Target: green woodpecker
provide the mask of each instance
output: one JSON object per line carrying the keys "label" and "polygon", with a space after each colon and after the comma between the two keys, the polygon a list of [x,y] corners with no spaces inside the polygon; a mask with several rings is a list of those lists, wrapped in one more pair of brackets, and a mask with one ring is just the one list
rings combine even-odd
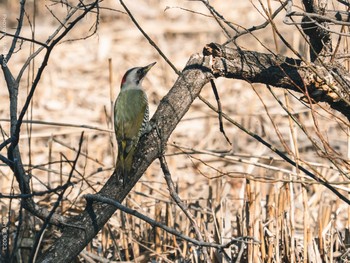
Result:
{"label": "green woodpecker", "polygon": [[117,175],[122,175],[123,184],[125,187],[127,176],[131,170],[135,150],[141,136],[150,130],[149,121],[149,108],[147,96],[142,87],[142,82],[147,73],[156,63],[156,62],[144,67],[137,67],[129,69],[122,78],[120,92],[115,102],[114,111],[114,122],[116,137],[118,144],[118,154],[116,166]]}

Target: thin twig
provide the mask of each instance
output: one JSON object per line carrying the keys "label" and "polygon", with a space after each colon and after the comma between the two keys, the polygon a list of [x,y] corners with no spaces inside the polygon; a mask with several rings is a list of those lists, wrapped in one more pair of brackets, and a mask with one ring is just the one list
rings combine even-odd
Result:
{"label": "thin twig", "polygon": [[233,41],[236,41],[236,39],[244,35],[248,34],[252,34],[254,31],[262,29],[266,27],[270,24],[271,20],[275,18],[284,8],[287,5],[288,1],[286,1],[281,4],[281,6],[270,16],[270,20],[267,20],[263,23],[257,26],[253,26],[238,33],[230,39],[223,44],[223,46],[227,45]]}
{"label": "thin twig", "polygon": [[[59,206],[61,202],[68,187],[66,187],[61,191],[48,216],[45,220],[40,230],[36,235],[35,241],[33,246],[32,249],[29,262],[35,262],[36,260],[37,254],[40,247],[40,241],[42,240],[42,236],[44,233],[50,222],[51,217],[54,215],[56,210]],[[76,157],[73,162],[66,184],[67,186],[71,184],[71,179],[75,170],[76,165],[81,152],[83,141],[84,136],[84,132],[82,132],[81,135],[79,142],[78,150],[76,156]]]}
{"label": "thin twig", "polygon": [[[286,14],[287,17],[298,16],[304,17],[305,16],[311,19],[311,18],[315,18],[318,19],[319,22],[330,22],[336,25],[340,25],[349,26],[350,24],[350,22],[347,21],[345,19],[348,19],[348,12],[345,17],[345,13],[344,15],[344,19],[345,21],[341,20],[342,18],[338,20],[337,16],[341,16],[339,12],[331,12],[334,13],[334,16],[322,15],[315,13],[301,12],[293,11],[291,12]],[[297,24],[294,22],[290,22],[286,21],[288,22],[283,22],[289,25],[293,24]],[[311,21],[307,22],[308,23],[312,24],[314,20],[312,19]],[[304,23],[305,25],[305,22],[303,22]]]}
{"label": "thin twig", "polygon": [[[274,152],[287,162],[293,166],[295,167],[298,165],[294,161],[281,151],[266,141],[261,137],[255,133],[252,132],[248,130],[240,124],[232,119],[230,117],[223,113],[223,117],[241,130],[257,140],[257,141],[261,143],[267,147],[272,151]],[[298,168],[307,175],[327,188],[342,200],[346,203],[350,205],[350,201],[346,196],[341,193],[333,186],[328,182],[326,180],[319,177],[302,166],[299,165]],[[208,101],[204,101],[209,108],[210,108],[217,113],[217,109],[211,105]]]}
{"label": "thin twig", "polygon": [[148,35],[142,28],[138,23],[127,7],[122,0],[119,0],[119,1],[129,16],[132,21],[139,30],[149,42],[157,51],[161,56],[175,72],[178,75],[182,74],[166,56],[162,51],[156,44]]}
{"label": "thin twig", "polygon": [[[176,192],[173,180],[172,180],[170,172],[165,158],[163,154],[159,159],[161,166],[166,182],[167,183],[170,195],[186,216],[190,221],[192,226],[193,227],[200,242],[204,241],[201,233],[193,215],[190,213],[188,207],[185,205]],[[206,249],[203,249],[203,253],[205,257],[206,262],[211,262],[210,258]]]}
{"label": "thin twig", "polygon": [[[227,142],[231,145],[232,145],[231,141],[230,141],[225,132],[223,124],[222,113],[222,108],[220,99],[215,83],[213,79],[210,80],[210,81],[213,92],[215,96],[215,98],[217,102],[218,111],[219,123],[219,127],[220,131],[224,136]],[[202,100],[202,96],[201,95],[197,96]]]}
{"label": "thin twig", "polygon": [[14,141],[10,144],[15,146],[18,144],[20,129],[22,122],[24,116],[28,108],[33,96],[44,70],[46,67],[50,56],[52,51],[56,44],[58,44],[79,21],[91,10],[97,5],[99,1],[97,0],[87,8],[84,11],[84,12],[71,22],[63,32],[55,39],[52,42],[47,49],[47,51],[44,58],[42,63],[38,70],[37,74],[34,80],[31,88],[27,97],[24,105],[19,115],[14,136]]}
{"label": "thin twig", "polygon": [[34,39],[27,38],[25,37],[15,35],[17,34],[12,34],[5,31],[0,30],[0,33],[4,35],[5,36],[12,37],[14,39],[19,39],[25,41],[26,41],[37,44],[44,47],[45,48],[49,47],[44,43],[41,42]]}
{"label": "thin twig", "polygon": [[[72,147],[65,143],[53,137],[52,140],[53,141],[71,150],[76,152],[77,150],[76,148]],[[82,153],[80,154],[88,159],[93,161],[102,166],[103,166],[105,165],[96,158],[91,157],[86,153]]]}
{"label": "thin twig", "polygon": [[[25,68],[29,65],[29,63],[44,47],[41,46],[38,50],[31,55],[28,59],[18,75],[17,79],[14,79],[7,65],[6,60],[2,54],[0,57],[1,66],[4,73],[7,86],[9,90],[10,98],[11,137],[11,142],[8,151],[8,159],[13,162],[10,167],[13,171],[20,188],[21,194],[31,194],[30,178],[29,174],[24,171],[21,155],[18,148],[18,144],[20,137],[20,131],[23,119],[28,109],[34,95],[37,86],[46,67],[51,53],[53,49],[83,17],[98,4],[98,0],[96,1],[92,3],[79,15],[75,17],[73,21],[70,22],[64,31],[60,33],[60,28],[57,29],[49,38],[46,43],[49,44],[46,50],[45,56],[33,82],[23,107],[17,120],[17,115],[18,85]],[[29,197],[23,200],[23,207],[34,215],[44,220],[50,217],[50,223],[57,224],[64,224],[65,220],[61,215],[49,213],[48,210],[36,204],[32,198]],[[74,11],[68,14],[65,21],[68,22],[77,9],[74,10]],[[56,38],[53,37],[59,34]],[[7,145],[7,144],[2,144],[2,146]]]}
{"label": "thin twig", "polygon": [[[76,12],[80,10],[80,8],[75,6],[73,7],[71,7],[71,9],[62,22],[56,29],[47,39],[45,43],[47,46],[47,48],[51,42],[52,44],[52,42],[56,36],[60,33],[63,28],[66,28],[63,30],[67,30],[67,29],[64,25],[67,23],[69,23],[69,20],[74,16]],[[29,56],[20,70],[16,79],[17,82],[19,83],[22,78],[22,76],[24,73],[26,69],[34,58],[42,51],[43,51],[45,47],[43,46],[41,46],[33,53]]]}
{"label": "thin twig", "polygon": [[[270,92],[271,93],[282,108],[294,122],[294,123],[298,125],[298,126],[308,138],[309,140],[316,149],[327,155],[327,152],[324,151],[316,140],[312,138],[310,134],[308,133],[306,129],[296,118],[284,105],[278,98],[276,94],[274,92],[268,84],[267,87]],[[337,169],[340,172],[349,179],[349,178],[348,174],[341,169],[334,158],[329,158],[329,160]],[[321,137],[323,137],[319,131],[317,133],[323,144],[326,141]],[[312,115],[314,115],[314,111],[312,108],[311,111]],[[327,147],[333,151],[333,149],[329,146]],[[314,168],[314,172],[316,172],[317,174],[317,172]],[[312,170],[313,168],[309,166]],[[315,119],[315,118],[316,117],[312,118]]]}
{"label": "thin twig", "polygon": [[0,193],[0,198],[15,199],[23,199],[30,198],[36,196],[43,196],[52,193],[56,193],[59,191],[67,189],[69,186],[73,186],[74,185],[70,182],[59,186],[52,189],[47,190],[43,191],[36,191],[29,194],[4,194]]}
{"label": "thin twig", "polygon": [[[112,133],[113,133],[113,130],[100,128],[95,126],[88,125],[82,124],[81,125],[77,124],[68,123],[56,122],[45,121],[35,120],[23,120],[22,123],[26,123],[43,125],[54,126],[64,127],[79,128],[87,129],[105,132]],[[8,119],[0,119],[0,122],[10,122],[10,120]],[[0,145],[0,149],[1,151],[1,147]]]}
{"label": "thin twig", "polygon": [[230,38],[232,37],[228,30],[225,27],[221,22],[222,21],[223,21],[228,25],[234,30],[237,31],[237,29],[232,26],[230,22],[229,22],[210,5],[208,0],[201,0],[201,1],[207,8],[211,14],[212,16],[216,21],[226,35],[226,37]]}
{"label": "thin twig", "polygon": [[17,40],[20,34],[22,28],[25,11],[25,0],[21,0],[20,3],[20,16],[18,20],[18,23],[16,31],[13,38],[11,46],[7,55],[5,59],[6,63],[9,61],[16,47]]}

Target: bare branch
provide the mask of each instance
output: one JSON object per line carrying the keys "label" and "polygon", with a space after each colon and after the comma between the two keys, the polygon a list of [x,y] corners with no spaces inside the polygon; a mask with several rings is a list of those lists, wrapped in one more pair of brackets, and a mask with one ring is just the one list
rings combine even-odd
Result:
{"label": "bare branch", "polygon": [[[221,250],[229,247],[232,243],[237,242],[250,243],[241,238],[237,238],[239,239],[234,238],[230,241],[222,245],[208,242],[200,241],[197,240],[184,235],[176,230],[154,220],[142,214],[135,210],[129,208],[123,205],[117,201],[107,197],[99,195],[87,194],[84,196],[88,203],[88,207],[94,201],[105,203],[111,205],[124,212],[134,216],[148,223],[154,227],[158,227],[164,230],[169,233],[174,235],[186,241],[202,247],[212,247]],[[244,238],[248,240],[250,239],[254,242],[260,243],[254,239],[249,237]]]}
{"label": "bare branch", "polygon": [[[43,234],[45,230],[48,226],[51,220],[51,218],[55,213],[56,210],[59,206],[62,200],[67,189],[67,187],[66,187],[59,193],[58,197],[53,206],[49,214],[45,219],[44,223],[41,227],[40,231],[36,234],[36,238],[34,243],[30,257],[30,262],[36,262],[36,259],[39,247],[39,243]],[[76,165],[81,152],[82,144],[83,144],[84,132],[82,132],[80,138],[78,149],[75,159],[73,162],[66,184],[67,185],[71,184],[71,179],[75,170]]]}
{"label": "bare branch", "polygon": [[14,37],[11,46],[7,55],[5,59],[5,63],[7,63],[10,59],[16,47],[17,40],[20,34],[22,28],[24,16],[25,10],[25,0],[21,0],[20,3],[20,16],[18,20],[18,23],[16,31],[14,35]]}
{"label": "bare branch", "polygon": [[122,0],[119,0],[119,1],[129,16],[132,21],[139,30],[149,42],[157,51],[174,71],[175,71],[178,76],[180,73],[179,71],[173,64],[166,56],[162,51],[156,44],[148,35],[142,28],[138,23],[130,11],[127,7]]}
{"label": "bare branch", "polygon": [[[334,67],[338,72],[332,72],[328,69],[314,64],[304,65],[301,60],[285,57],[251,51],[245,51],[224,47],[218,44],[212,43],[204,47],[204,55],[213,55],[213,74],[217,77],[222,76],[228,78],[240,79],[245,80],[251,83],[262,83],[302,93],[308,93],[315,102],[326,102],[334,109],[340,112],[350,120],[350,110],[348,86],[339,84],[338,79],[346,83],[350,80],[349,74],[340,67]],[[333,89],[338,91],[334,93]],[[336,79],[333,75],[337,75]],[[341,98],[338,94],[342,94]]]}
{"label": "bare branch", "polygon": [[[243,31],[239,32],[230,39],[223,44],[224,46],[228,44],[233,41],[236,41],[236,39],[244,35],[248,34],[252,34],[252,32],[266,28],[270,23],[270,21],[268,20],[263,23],[259,25],[248,28]],[[270,20],[274,19],[287,5],[288,3],[288,1],[286,1],[281,4],[281,5],[274,13],[270,15]]]}
{"label": "bare branch", "polygon": [[44,43],[41,42],[34,39],[26,38],[27,37],[18,36],[14,34],[11,34],[7,32],[0,30],[0,33],[5,35],[3,36],[7,37],[5,36],[12,37],[14,39],[19,39],[25,41],[31,42],[39,45],[45,48],[49,47]]}
{"label": "bare branch", "polygon": [[[83,12],[78,16],[67,26],[63,32],[58,35],[55,39],[50,39],[46,42],[48,43],[52,40],[51,44],[47,48],[45,56],[34,80],[24,105],[17,120],[18,85],[22,71],[20,73],[16,81],[7,65],[6,60],[2,54],[0,57],[0,63],[5,76],[6,83],[9,90],[10,98],[10,108],[11,130],[11,142],[8,151],[8,158],[10,162],[10,167],[13,171],[18,182],[21,193],[27,195],[31,195],[30,179],[30,175],[25,172],[23,166],[19,149],[18,144],[20,137],[20,131],[23,120],[34,94],[36,88],[46,67],[48,60],[53,49],[83,17],[98,5],[98,0],[86,6]],[[34,215],[44,220],[50,217],[50,222],[57,225],[64,224],[66,220],[63,216],[56,214],[51,215],[50,212],[36,204],[32,198],[28,197],[29,198],[22,199],[23,203],[23,207],[29,211]],[[58,34],[59,30],[55,32]],[[67,20],[70,17],[69,14]],[[22,69],[25,68],[26,64],[25,65]],[[56,34],[54,33],[52,37]]]}
{"label": "bare branch", "polygon": [[[213,79],[211,81],[210,79],[211,86],[217,102],[218,109],[219,127],[220,132],[223,134],[227,142],[231,145],[233,145],[232,144],[226,134],[224,129],[222,117],[222,108],[220,99],[215,83]],[[199,95],[199,99],[203,100],[203,99],[201,95]]]}

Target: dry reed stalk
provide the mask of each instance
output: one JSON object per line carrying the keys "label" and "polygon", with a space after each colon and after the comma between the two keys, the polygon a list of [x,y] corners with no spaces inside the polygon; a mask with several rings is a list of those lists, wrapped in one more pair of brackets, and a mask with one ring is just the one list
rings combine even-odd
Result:
{"label": "dry reed stalk", "polygon": [[51,178],[52,162],[52,136],[51,136],[48,142],[48,165],[49,163],[48,168],[47,179],[48,187],[51,188],[52,186]]}
{"label": "dry reed stalk", "polygon": [[308,246],[308,260],[309,262],[313,262],[318,263],[319,261],[318,262],[317,258],[313,244],[314,244],[312,239],[311,242]]}
{"label": "dry reed stalk", "polygon": [[[140,219],[132,217],[131,219],[132,221],[133,236],[140,237],[142,233],[142,229],[141,228],[142,222]],[[134,256],[135,258],[140,256],[140,247],[138,243],[139,242],[132,242],[134,243],[133,246]],[[133,202],[141,207],[142,210],[143,206],[143,204],[142,206],[143,200],[141,199],[141,195],[137,195],[137,193],[134,197]],[[136,184],[134,188],[136,192],[142,193],[142,184]]]}
{"label": "dry reed stalk", "polygon": [[[162,242],[163,230],[160,230],[162,229],[156,227],[155,229],[154,227],[154,239],[155,251],[157,254],[161,254],[162,252]],[[162,222],[162,203],[161,203],[158,201],[157,200],[155,207],[155,220],[159,222]]]}
{"label": "dry reed stalk", "polygon": [[316,263],[321,263],[323,262],[321,256],[320,257],[320,252],[316,242],[314,238],[313,242],[314,252],[315,250]]}
{"label": "dry reed stalk", "polygon": [[[231,238],[235,236],[235,234],[233,230],[233,225],[234,219],[231,212],[231,205],[228,199],[224,198],[221,202],[220,207],[222,211],[222,215],[221,222],[222,220],[221,233],[221,238],[222,236],[221,242],[224,243],[228,242]],[[227,248],[226,250],[225,248],[226,253],[231,254],[231,248]],[[209,227],[209,223],[208,225],[207,229]]]}
{"label": "dry reed stalk", "polygon": [[101,249],[103,253],[108,249],[109,245],[111,242],[110,243],[109,232],[107,226],[106,226],[102,228],[101,233]]}
{"label": "dry reed stalk", "polygon": [[129,231],[127,232],[128,240],[129,245],[128,245],[131,249],[132,253],[130,256],[131,259],[134,259],[134,262],[137,263],[137,258],[139,254],[139,246],[137,242],[135,242],[133,237],[134,233],[134,227],[133,229],[134,223],[134,219],[131,215],[127,215],[127,223]]}
{"label": "dry reed stalk", "polygon": [[306,248],[308,252],[308,262],[317,262],[317,257],[316,259],[315,251],[313,247],[312,232],[311,230],[308,230],[307,237],[307,246]]}
{"label": "dry reed stalk", "polygon": [[132,236],[135,236],[137,231],[138,227],[136,227],[136,222],[134,221],[138,220],[134,218],[130,218],[132,227],[131,229],[133,230],[129,231],[129,240],[130,240],[133,253],[132,256],[134,258],[138,258],[140,255],[140,248],[139,243],[134,241],[134,237]]}
{"label": "dry reed stalk", "polygon": [[[183,220],[183,215],[179,213],[178,216],[179,227],[183,227],[181,228],[185,230],[184,231],[185,235],[190,236],[191,236],[190,231],[190,224],[189,220]],[[186,254],[190,253],[190,248],[188,242],[183,242],[182,254],[184,255],[188,255]]]}
{"label": "dry reed stalk", "polygon": [[320,221],[319,225],[320,225],[321,238],[320,245],[321,253],[326,259],[329,249],[329,241],[327,241],[327,234],[331,220],[332,214],[332,208],[330,205],[324,204],[326,205],[320,205],[320,214],[319,212]]}
{"label": "dry reed stalk", "polygon": [[237,232],[237,236],[243,236],[244,227],[244,223],[242,217],[242,216],[239,211],[236,214],[236,218]]}
{"label": "dry reed stalk", "polygon": [[330,244],[329,248],[330,254],[329,252],[330,263],[333,263],[334,257],[334,252],[333,248],[335,247],[336,239],[334,239],[334,235],[335,231],[334,229],[335,217],[334,213],[332,213],[331,218],[329,233],[330,237]]}
{"label": "dry reed stalk", "polygon": [[[303,225],[304,223],[303,240],[304,247],[303,254],[303,259],[304,263],[308,262],[307,261],[307,250],[305,249],[307,246],[306,239],[307,241],[307,229],[309,224],[308,219],[309,219],[308,214],[308,199],[307,195],[306,190],[302,183],[301,188],[302,195],[301,195],[303,206]],[[292,120],[291,116],[288,117],[289,120],[291,148],[294,154],[295,158],[295,162],[299,165],[300,156],[299,151],[298,142],[297,137],[298,139],[298,130],[295,124]],[[295,214],[294,193],[291,196],[291,222],[292,234],[291,238],[292,244],[292,250],[293,260],[295,260],[295,239],[294,235],[295,231],[295,225],[294,212]],[[292,169],[296,172],[297,176],[302,182],[305,181],[305,177],[300,176],[300,172],[298,166]],[[291,109],[289,99],[285,92],[285,99],[287,107],[289,110]],[[293,183],[291,182],[289,187],[293,190],[294,188]],[[290,174],[291,179],[294,177]]]}
{"label": "dry reed stalk", "polygon": [[[246,179],[246,192],[248,196],[248,206],[249,206],[248,210],[249,216],[247,216],[247,222],[248,226],[247,227],[249,236],[255,238],[259,238],[259,221],[263,219],[258,219],[262,216],[261,203],[261,197],[262,193],[261,189],[261,185],[259,181],[251,180]],[[254,243],[249,243],[247,248],[248,254],[248,261],[253,262],[259,261],[259,247]],[[248,174],[252,174],[256,168],[255,163],[259,161],[259,157],[263,155],[266,150],[264,147],[260,147],[256,152],[256,156],[254,158],[250,158],[251,164],[247,166],[246,173]]]}
{"label": "dry reed stalk", "polygon": [[219,221],[218,216],[220,216],[219,214],[215,212],[216,210],[212,203],[209,207],[213,220],[213,228],[214,236],[213,234],[214,240],[215,241],[213,242],[220,243],[222,242],[222,238],[220,228],[221,230]]}
{"label": "dry reed stalk", "polygon": [[[304,185],[302,185],[302,190],[303,210],[303,257],[304,263],[306,263],[308,259],[307,241],[308,239],[307,235],[310,228],[309,205],[308,207],[308,198],[306,189]],[[319,242],[322,242],[322,234],[321,237],[321,241]]]}
{"label": "dry reed stalk", "polygon": [[[252,215],[251,211],[252,207],[251,192],[251,181],[247,179],[245,185],[245,194],[246,192],[244,216],[245,224],[244,224],[246,232],[245,236],[253,236],[253,229],[251,225],[251,215]],[[253,245],[250,243],[248,243],[247,248],[247,258],[248,262],[252,262],[253,256]]]}
{"label": "dry reed stalk", "polygon": [[275,231],[276,229],[274,226],[276,225],[277,221],[275,217],[276,212],[275,193],[275,187],[272,185],[270,185],[268,195],[267,193],[266,200],[267,198],[266,207],[266,226],[265,226],[267,234],[264,233],[264,239],[266,240],[267,246],[267,253],[266,258],[262,258],[268,263],[274,262],[273,261],[274,253],[276,245],[275,243],[276,237]]}
{"label": "dry reed stalk", "polygon": [[[259,221],[258,219],[260,215],[260,213],[258,213],[258,207],[260,207],[260,203],[258,197],[257,186],[258,182],[250,181],[247,184],[248,201],[249,209],[248,208],[249,217],[247,217],[248,229],[248,236],[256,238],[258,238],[259,234]],[[258,260],[259,254],[259,250],[253,242],[249,242],[248,247],[248,261],[251,262],[255,262]]]}
{"label": "dry reed stalk", "polygon": [[[169,220],[169,226],[172,226],[175,230],[176,228],[176,221],[179,215],[178,214],[175,206],[171,203],[168,204],[169,210],[169,215],[170,213]],[[180,254],[180,255],[183,259],[185,256],[186,255],[182,253],[180,245],[177,241],[176,237],[172,235],[172,236],[169,237],[169,242],[175,249],[175,257]],[[174,208],[172,207],[173,205],[174,207]]]}
{"label": "dry reed stalk", "polygon": [[[59,174],[59,181],[60,185],[63,185],[64,181],[63,176],[63,157],[61,153],[60,157],[60,161]],[[63,213],[65,211],[65,207],[64,202],[61,202],[60,205],[61,209],[61,213]]]}
{"label": "dry reed stalk", "polygon": [[210,209],[213,219],[214,241],[218,243],[222,243],[223,242],[222,229],[222,220],[221,222],[222,217],[222,213],[221,209],[218,209],[216,205],[219,198],[218,196],[219,196],[221,184],[220,180],[215,180],[214,188],[217,194],[215,195],[213,200],[209,204],[208,208]]}
{"label": "dry reed stalk", "polygon": [[[317,220],[317,224],[318,226],[317,230],[318,238],[317,236],[318,242],[318,246],[321,252],[321,255],[324,259],[324,243],[322,234],[323,232],[323,226],[322,219],[321,221],[322,216],[319,216]],[[322,215],[324,211],[323,210],[323,206],[321,206],[320,209],[320,214]],[[304,219],[304,239],[305,237],[305,228],[306,230],[305,224],[305,216]],[[304,263],[306,260],[304,257]],[[305,243],[305,239],[304,242]],[[304,245],[305,248],[305,244]],[[305,252],[303,253],[305,254]],[[305,257],[305,255],[303,256]]]}
{"label": "dry reed stalk", "polygon": [[265,260],[267,256],[266,249],[266,241],[264,233],[264,227],[262,221],[259,221],[259,239],[261,243],[260,246],[261,259],[264,260]]}
{"label": "dry reed stalk", "polygon": [[[294,263],[296,259],[295,258],[295,204],[295,200],[294,185],[291,180],[295,179],[293,175],[289,175],[289,177],[291,181],[289,186],[290,188],[290,215],[291,237],[291,263]],[[298,129],[297,131],[296,126],[293,121],[291,117],[292,116],[288,116],[289,125],[289,129],[290,147],[294,155],[294,160],[298,166],[294,167],[293,166],[293,171],[298,175],[297,178],[299,178],[299,171],[298,167],[299,163],[299,155],[297,135]],[[290,104],[287,92],[285,90],[284,94],[285,102],[286,102],[286,106],[289,111],[291,110]],[[300,179],[303,180],[303,178]]]}
{"label": "dry reed stalk", "polygon": [[[262,215],[263,215],[261,207],[261,197],[262,193],[261,184],[258,180],[254,184],[254,204],[255,202],[254,209],[254,220],[253,218],[254,226],[254,233],[253,237],[258,240],[259,240],[260,227],[260,223],[262,219]],[[254,243],[253,242],[254,255],[253,262],[257,262],[260,261],[259,246],[258,244]]]}
{"label": "dry reed stalk", "polygon": [[122,212],[120,215],[121,221],[121,228],[122,226],[120,233],[120,238],[122,242],[121,243],[123,253],[124,251],[124,256],[126,261],[130,260],[129,245],[127,233],[128,229],[127,230],[126,218],[126,214],[125,216]]}
{"label": "dry reed stalk", "polygon": [[[278,262],[282,262],[283,255],[281,250],[283,243],[284,245],[283,224],[284,212],[283,208],[283,204],[285,204],[280,201],[281,197],[284,193],[285,192],[281,190],[284,189],[278,184],[275,185],[276,189],[275,197],[276,207],[276,212],[275,216],[276,224],[276,231],[275,229],[276,237],[275,243],[276,255],[276,261]],[[282,177],[283,175],[284,174],[278,173],[277,174],[278,178]],[[281,241],[281,246],[280,244]]]}
{"label": "dry reed stalk", "polygon": [[[167,203],[165,204],[166,212],[165,217],[166,225],[172,227],[174,226],[173,221],[172,211],[171,208],[171,204]],[[167,246],[171,246],[174,245],[171,241],[171,236],[166,231],[164,234],[164,241],[162,250],[165,251],[167,251]]]}
{"label": "dry reed stalk", "polygon": [[289,207],[287,203],[289,200],[289,193],[288,184],[285,184],[283,188],[282,194],[280,197],[280,202],[283,202],[282,206],[283,208],[281,215],[281,219],[282,221],[281,225],[282,237],[282,244],[283,258],[290,258],[290,241],[289,216],[290,216],[288,212],[287,213],[287,208]]}

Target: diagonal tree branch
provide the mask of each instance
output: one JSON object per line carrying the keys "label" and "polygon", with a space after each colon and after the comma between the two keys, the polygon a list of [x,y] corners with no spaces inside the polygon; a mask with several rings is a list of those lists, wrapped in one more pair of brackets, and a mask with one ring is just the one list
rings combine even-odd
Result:
{"label": "diagonal tree branch", "polygon": [[[151,121],[153,128],[149,134],[141,139],[134,162],[134,168],[131,173],[129,180],[125,188],[118,184],[114,174],[103,187],[99,194],[103,196],[112,197],[121,203],[129,192],[152,162],[161,156],[167,140],[205,84],[209,82],[212,77],[210,69],[210,57],[206,57],[196,54],[191,57],[182,73],[170,91],[162,100],[158,108]],[[101,203],[94,203],[80,215],[74,218],[69,222],[72,224],[78,223],[81,227],[85,228],[85,231],[75,228],[65,228],[62,235],[55,243],[37,262],[69,262],[75,258],[93,238],[113,214],[116,209],[114,206]],[[157,130],[161,135],[161,139],[158,135]]]}
{"label": "diagonal tree branch", "polygon": [[[327,85],[319,85],[322,80],[310,78],[310,74],[330,77],[328,72],[315,67],[300,67],[301,61],[269,54],[231,49],[213,43],[206,46],[202,55],[198,54],[192,55],[186,66],[169,92],[161,101],[151,121],[153,129],[150,133],[141,138],[128,182],[124,189],[121,184],[119,186],[114,173],[99,193],[99,195],[114,198],[117,202],[121,203],[132,188],[153,161],[161,156],[169,137],[175,128],[199,94],[204,85],[208,83],[214,77],[222,76],[227,78],[242,79],[251,82],[265,83],[278,87],[303,93],[307,90],[315,101],[325,101],[348,117],[350,116],[349,106],[345,99],[335,96]],[[79,224],[82,228],[65,228],[61,236],[48,251],[39,258],[38,262],[71,262],[95,236],[116,210],[115,206],[102,203],[88,204],[85,211],[78,216],[71,219],[69,223],[73,225]],[[342,200],[348,203],[350,202],[333,187],[309,172],[309,176],[322,183],[333,192],[341,195]]]}

